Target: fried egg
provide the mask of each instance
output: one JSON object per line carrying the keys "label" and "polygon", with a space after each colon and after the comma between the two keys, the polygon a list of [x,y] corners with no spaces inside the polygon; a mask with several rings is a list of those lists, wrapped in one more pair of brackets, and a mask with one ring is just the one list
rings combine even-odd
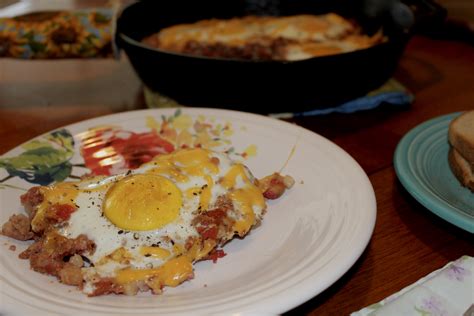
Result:
{"label": "fried egg", "polygon": [[[44,199],[31,222],[32,229],[37,232],[43,229],[48,206],[54,204],[69,204],[75,209],[66,220],[55,226],[56,233],[69,239],[84,235],[95,244],[95,251],[82,254],[88,264],[81,270],[84,278],[83,292],[94,296],[100,281],[107,280],[120,286],[143,281],[156,293],[166,286],[176,286],[193,277],[193,263],[206,257],[219,245],[231,239],[236,235],[243,237],[256,224],[261,220],[266,208],[265,200],[251,172],[242,164],[232,161],[227,155],[200,148],[179,150],[169,154],[157,156],[152,161],[126,173],[107,177],[95,177],[76,182],[66,182],[42,188]],[[225,216],[226,224],[215,231],[206,228],[209,218],[222,215],[219,211],[226,205]],[[201,217],[208,214],[212,217]]]}

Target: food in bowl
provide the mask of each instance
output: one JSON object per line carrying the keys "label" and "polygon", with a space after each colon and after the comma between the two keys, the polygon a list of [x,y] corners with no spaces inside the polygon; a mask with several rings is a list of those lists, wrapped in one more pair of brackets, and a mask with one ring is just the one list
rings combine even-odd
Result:
{"label": "food in bowl", "polygon": [[287,61],[302,60],[314,57],[338,54],[368,48],[386,40],[380,31],[371,36],[362,33],[361,28],[356,24],[335,13],[329,13],[322,15],[300,15],[281,17],[268,17],[249,16],[224,20],[218,19],[202,20],[195,23],[174,25],[163,29],[159,32],[145,38],[142,42],[151,47],[170,52],[206,57],[251,60],[274,60]]}
{"label": "food in bowl", "polygon": [[62,182],[48,186],[33,187],[20,198],[29,216],[15,214],[2,226],[2,234],[20,240],[35,240],[19,257],[23,259],[29,259],[31,268],[38,272],[55,276],[63,283],[76,286],[89,296],[95,296],[113,293],[131,295],[148,291],[158,295],[167,286],[174,287],[194,277],[193,263],[202,260],[216,260],[225,255],[221,247],[236,236],[243,237],[254,227],[260,223],[267,208],[265,199],[277,199],[294,184],[293,178],[276,173],[260,180],[256,179],[245,165],[233,161],[225,154],[201,148],[179,150],[158,156],[136,169],[118,175],[89,177],[75,182]]}

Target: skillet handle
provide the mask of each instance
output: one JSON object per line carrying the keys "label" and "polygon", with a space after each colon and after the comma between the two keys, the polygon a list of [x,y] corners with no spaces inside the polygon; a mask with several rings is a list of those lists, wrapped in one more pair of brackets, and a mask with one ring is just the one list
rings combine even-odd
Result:
{"label": "skillet handle", "polygon": [[442,24],[446,16],[446,9],[433,1],[435,0],[362,0],[364,7],[364,12],[366,16],[380,20],[383,24],[390,20],[388,24],[400,29],[407,30],[411,32],[425,31]]}
{"label": "skillet handle", "polygon": [[440,29],[444,22],[447,16],[447,10],[439,4],[432,0],[403,0],[403,2],[406,6],[410,8],[414,16],[414,23],[412,31],[422,33],[431,33],[435,32]]}

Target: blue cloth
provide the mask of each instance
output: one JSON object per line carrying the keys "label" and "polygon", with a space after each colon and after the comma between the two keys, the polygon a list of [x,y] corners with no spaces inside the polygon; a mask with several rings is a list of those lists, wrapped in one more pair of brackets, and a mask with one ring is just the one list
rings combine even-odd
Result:
{"label": "blue cloth", "polygon": [[391,79],[380,88],[371,92],[365,96],[347,102],[335,107],[327,108],[320,108],[303,112],[289,113],[280,113],[270,114],[270,116],[277,118],[288,118],[309,116],[324,115],[332,113],[353,113],[359,111],[373,109],[385,103],[394,106],[406,106],[412,103],[415,97],[407,91],[402,85],[393,79]]}

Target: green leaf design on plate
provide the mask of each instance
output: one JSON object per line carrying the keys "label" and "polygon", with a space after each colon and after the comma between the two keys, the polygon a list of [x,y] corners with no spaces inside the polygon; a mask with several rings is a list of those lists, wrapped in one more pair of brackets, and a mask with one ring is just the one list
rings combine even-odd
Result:
{"label": "green leaf design on plate", "polygon": [[6,169],[10,176],[17,176],[31,183],[46,185],[56,181],[63,181],[71,174],[72,168],[72,164],[68,161],[74,156],[74,139],[68,130],[62,129],[46,135],[39,139],[28,142],[21,147],[26,150],[18,156],[5,158],[0,158],[0,168]]}

